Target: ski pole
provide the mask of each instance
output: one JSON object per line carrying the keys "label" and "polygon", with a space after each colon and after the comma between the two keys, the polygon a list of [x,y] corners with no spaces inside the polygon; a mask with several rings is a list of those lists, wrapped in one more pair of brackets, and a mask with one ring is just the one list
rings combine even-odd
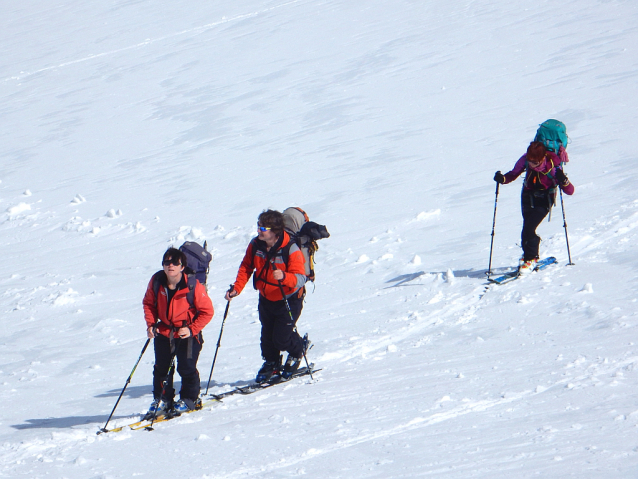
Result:
{"label": "ski pole", "polygon": [[[295,324],[295,321],[290,307],[287,299],[284,293],[283,287],[282,280],[278,280],[278,282],[281,294],[288,313],[293,324]],[[307,359],[305,348],[302,350],[303,356],[312,381],[314,380],[311,369],[309,363]],[[274,262],[271,263],[273,271],[277,269],[276,268]],[[298,334],[296,324],[292,330]]]}
{"label": "ski pole", "polygon": [[486,274],[489,278],[491,274],[492,256],[494,239],[495,231],[495,223],[497,211],[497,205],[499,190],[500,183],[496,182],[495,202],[494,206],[493,223],[491,235],[491,239],[490,250],[488,270]]}
{"label": "ski pole", "polygon": [[127,380],[114,406],[112,411],[105,424],[104,427],[97,432],[98,435],[104,432],[109,432],[106,428],[112,417],[122,397],[125,390],[130,383],[133,375],[147,348],[150,342],[150,338],[148,338],[144,346],[136,363],[127,379]]}
{"label": "ski pole", "polygon": [[569,261],[567,265],[574,265],[574,264],[571,259],[570,248],[569,243],[567,226],[565,212],[563,199],[562,190],[560,190],[561,207],[562,211],[563,219],[564,223],[563,225],[565,230],[566,246],[567,246],[568,258]]}
{"label": "ski pole", "polygon": [[[212,365],[210,373],[206,390],[204,396],[208,394],[209,387],[217,357],[218,351],[220,347],[224,326],[229,310],[230,300],[228,300],[222,322],[220,332]],[[231,284],[228,291],[232,291],[234,285]]]}
{"label": "ski pole", "polygon": [[[175,359],[177,351],[172,355],[170,366],[164,381],[162,385],[162,391],[160,397],[160,403],[164,396],[169,379],[173,375],[175,367]],[[144,429],[152,432],[153,429],[153,425],[157,417],[157,413],[159,408],[156,408],[151,419],[151,423]],[[159,401],[158,404],[159,407]]]}

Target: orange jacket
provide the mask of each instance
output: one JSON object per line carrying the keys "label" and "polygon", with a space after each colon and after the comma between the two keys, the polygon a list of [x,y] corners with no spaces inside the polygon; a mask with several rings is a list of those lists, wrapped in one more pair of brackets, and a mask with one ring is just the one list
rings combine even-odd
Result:
{"label": "orange jacket", "polygon": [[276,269],[284,271],[285,273],[282,283],[285,296],[289,297],[296,293],[305,285],[306,279],[303,253],[293,241],[289,248],[288,264],[284,263],[282,252],[291,241],[288,233],[284,232],[281,245],[275,253],[266,251],[266,243],[256,237],[249,244],[239,269],[233,288],[237,293],[241,293],[254,271],[255,273],[254,285],[261,295],[271,301],[279,301],[283,299],[278,281],[273,278],[273,263]]}
{"label": "orange jacket", "polygon": [[[154,325],[159,320],[158,332],[168,338],[171,328],[175,329],[175,337],[177,337],[176,330],[185,326],[191,330],[193,336],[197,336],[201,331],[211,320],[214,314],[213,304],[207,293],[205,286],[196,281],[193,300],[194,306],[190,306],[187,297],[189,289],[186,274],[178,285],[170,304],[167,309],[167,284],[165,272],[161,271],[152,277],[148,285],[143,301],[144,314],[147,327]],[[153,287],[154,279],[157,274],[160,281],[157,299]]]}

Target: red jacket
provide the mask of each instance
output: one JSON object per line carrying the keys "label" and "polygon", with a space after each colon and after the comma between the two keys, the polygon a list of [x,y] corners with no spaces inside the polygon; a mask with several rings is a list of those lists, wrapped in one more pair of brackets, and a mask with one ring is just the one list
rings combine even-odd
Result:
{"label": "red jacket", "polygon": [[177,337],[176,330],[186,325],[191,331],[193,336],[197,336],[201,331],[211,320],[214,314],[213,304],[207,293],[205,286],[196,281],[193,301],[194,307],[190,306],[186,295],[189,291],[186,274],[178,285],[169,306],[167,308],[167,283],[165,274],[161,270],[158,274],[160,282],[157,299],[153,287],[155,275],[149,282],[143,301],[144,314],[147,327],[153,326],[159,320],[158,332],[168,338],[172,327],[176,331],[174,337]]}
{"label": "red jacket", "polygon": [[273,263],[275,268],[286,272],[282,281],[284,293],[288,298],[305,286],[306,279],[303,253],[293,241],[289,248],[288,263],[284,263],[282,252],[290,242],[289,234],[284,231],[281,245],[273,256],[273,251],[267,252],[265,243],[256,237],[249,244],[239,269],[233,288],[238,294],[242,291],[253,273],[255,271],[255,286],[262,296],[271,301],[279,301],[283,299],[278,281],[273,278]]}

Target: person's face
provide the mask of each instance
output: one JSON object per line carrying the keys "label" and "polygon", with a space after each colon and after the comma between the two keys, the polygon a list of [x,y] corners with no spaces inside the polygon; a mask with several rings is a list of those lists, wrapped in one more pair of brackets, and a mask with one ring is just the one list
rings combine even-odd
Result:
{"label": "person's face", "polygon": [[162,262],[164,271],[169,279],[179,278],[182,273],[184,269],[184,265],[182,265],[179,259],[174,260],[171,258],[167,258]]}
{"label": "person's face", "polygon": [[258,223],[257,225],[258,231],[258,238],[264,241],[269,244],[274,243],[277,238],[276,234],[268,227],[265,227]]}
{"label": "person's face", "polygon": [[534,168],[536,168],[545,160],[545,156],[535,161],[530,159],[528,159],[529,164]]}

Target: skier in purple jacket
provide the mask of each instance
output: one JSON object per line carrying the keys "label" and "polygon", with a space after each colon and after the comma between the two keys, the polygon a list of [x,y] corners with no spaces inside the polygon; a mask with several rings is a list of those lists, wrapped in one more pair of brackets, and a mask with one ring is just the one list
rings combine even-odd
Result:
{"label": "skier in purple jacket", "polygon": [[574,194],[574,188],[562,170],[562,163],[569,161],[565,149],[561,146],[558,154],[548,151],[541,142],[532,142],[525,153],[516,163],[513,169],[504,175],[498,170],[494,177],[495,181],[502,184],[507,184],[517,179],[524,171],[526,172],[521,197],[521,204],[523,220],[523,226],[521,236],[523,255],[519,263],[519,273],[524,274],[534,271],[539,255],[539,247],[541,239],[536,233],[536,229],[547,215],[555,202],[557,186],[568,195]]}

